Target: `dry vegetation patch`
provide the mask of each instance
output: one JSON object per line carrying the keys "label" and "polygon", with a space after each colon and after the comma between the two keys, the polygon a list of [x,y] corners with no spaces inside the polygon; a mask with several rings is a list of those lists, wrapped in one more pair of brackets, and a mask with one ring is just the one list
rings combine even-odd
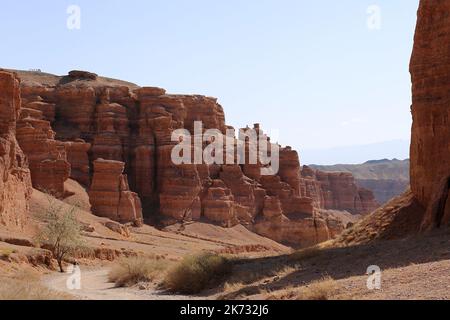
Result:
{"label": "dry vegetation patch", "polygon": [[328,300],[333,299],[338,290],[338,285],[336,281],[330,277],[325,277],[321,279],[313,282],[306,286],[292,289],[287,289],[272,295],[267,299],[274,300]]}
{"label": "dry vegetation patch", "polygon": [[72,296],[54,291],[47,288],[41,283],[39,274],[28,268],[27,268],[9,277],[0,277],[0,300],[70,300],[74,298]]}
{"label": "dry vegetation patch", "polygon": [[186,257],[168,272],[164,281],[165,287],[172,292],[187,294],[196,294],[215,285],[217,285],[228,277],[232,272],[232,263],[229,259],[222,256],[208,253],[199,255]]}
{"label": "dry vegetation patch", "polygon": [[137,284],[141,282],[150,282],[155,280],[163,275],[168,266],[168,262],[165,260],[156,258],[134,257],[122,259],[115,264],[108,275],[110,281],[115,283],[117,287],[129,287]]}

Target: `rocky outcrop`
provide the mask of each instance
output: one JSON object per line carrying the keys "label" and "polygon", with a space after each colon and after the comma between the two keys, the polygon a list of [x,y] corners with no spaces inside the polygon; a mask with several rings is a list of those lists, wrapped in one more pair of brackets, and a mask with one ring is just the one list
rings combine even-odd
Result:
{"label": "rocky outcrop", "polygon": [[333,238],[346,228],[340,220],[333,218],[329,218],[325,215],[322,215],[318,213],[314,216],[304,215],[290,215],[286,216],[278,211],[278,207],[277,200],[268,198],[266,203],[268,206],[264,211],[264,218],[255,223],[252,230],[261,235],[272,239],[278,242],[297,247],[308,247]]}
{"label": "rocky outcrop", "polygon": [[202,203],[203,213],[206,218],[212,221],[220,223],[224,226],[229,226],[236,225],[238,222],[236,218],[235,206],[235,200],[233,195],[231,192],[221,180],[214,180],[209,188],[208,188],[206,197],[203,199]]}
{"label": "rocky outcrop", "polygon": [[450,9],[450,0],[422,0],[420,4],[412,57],[410,67],[412,78],[412,96],[413,100],[412,111],[413,119],[411,153],[411,188],[414,195],[423,207],[428,208],[424,219],[422,228],[426,230],[450,224],[450,217],[448,210],[450,206],[450,200],[448,196],[448,181],[450,177],[450,159],[449,155],[450,145],[450,58],[450,48],[447,44],[450,40],[450,17],[447,13]]}
{"label": "rocky outcrop", "polygon": [[358,187],[352,174],[345,172],[325,172],[313,169],[305,165],[301,172],[303,180],[303,193],[312,198],[317,207],[329,210],[340,210],[347,211],[353,214],[367,214],[375,210],[379,205],[376,201],[372,192],[367,189]]}
{"label": "rocky outcrop", "polygon": [[[202,220],[228,227],[241,224],[254,231],[284,242],[313,243],[333,236],[342,226],[328,222],[318,213],[331,200],[324,196],[322,201],[318,201],[307,191],[305,178],[301,176],[298,152],[289,147],[280,149],[280,170],[270,176],[261,175],[261,170],[268,167],[258,162],[253,164],[238,164],[238,152],[231,154],[232,162],[225,165],[213,164],[174,164],[171,157],[176,142],[172,141],[172,135],[176,129],[184,129],[186,134],[198,134],[192,138],[192,143],[208,129],[215,129],[216,138],[222,138],[230,127],[226,126],[224,111],[215,98],[196,95],[170,95],[163,89],[155,87],[138,87],[131,84],[77,71],[65,77],[46,77],[40,80],[23,72],[23,98],[29,108],[29,114],[22,119],[24,129],[21,136],[25,149],[29,151],[35,185],[50,184],[39,175],[41,159],[48,159],[50,169],[56,160],[60,165],[67,164],[61,172],[46,170],[46,178],[61,182],[69,176],[88,188],[94,213],[121,222],[147,221],[168,224],[177,222]],[[192,152],[210,146],[214,140],[210,138],[200,141],[200,146],[193,143]],[[366,210],[364,199],[370,195],[361,192],[356,210]],[[332,203],[334,208],[341,205],[347,209],[350,205],[345,197],[340,203]],[[253,128],[259,136],[265,135],[257,123]],[[196,131],[195,121],[202,121],[201,132]],[[46,145],[45,151],[32,149],[36,145]],[[227,137],[231,144],[238,145],[237,138]],[[267,149],[272,153],[272,144],[267,142]],[[215,157],[221,156],[221,150],[215,150]],[[249,147],[244,156],[249,159]],[[289,235],[293,227],[295,235]],[[318,186],[325,183],[314,181]],[[53,146],[59,153],[53,152]]]}
{"label": "rocky outcrop", "polygon": [[358,186],[372,191],[374,194],[377,202],[383,204],[387,203],[391,199],[404,193],[409,188],[410,163],[409,159],[405,160],[391,159],[393,160],[384,159],[380,160],[374,160],[368,161],[362,164],[350,165],[340,164],[342,165],[322,166],[311,165],[312,168],[320,171],[331,172],[347,172],[352,173]]}
{"label": "rocky outcrop", "polygon": [[17,124],[17,139],[21,147],[28,159],[31,172],[32,182],[34,187],[39,190],[50,193],[58,197],[65,196],[64,183],[70,176],[70,164],[67,160],[66,148],[62,142],[55,140],[55,133],[52,129],[49,121],[43,119],[42,111],[31,109],[24,109]]}
{"label": "rocky outcrop", "polygon": [[0,224],[13,227],[23,227],[26,221],[26,216],[28,208],[28,202],[32,191],[30,173],[27,160],[19,146],[15,137],[17,121],[20,115],[21,109],[20,86],[19,81],[15,74],[0,70]]}
{"label": "rocky outcrop", "polygon": [[142,214],[142,210],[140,200],[136,193],[130,191],[126,175],[123,174],[125,163],[116,161],[99,159],[94,162],[94,171],[92,183],[90,187],[89,194],[90,201],[92,208],[92,212],[97,215],[102,217],[106,217],[116,221],[125,223],[132,222],[136,225],[141,225],[143,221]]}
{"label": "rocky outcrop", "polygon": [[89,152],[91,148],[91,144],[87,143],[83,139],[78,139],[71,142],[64,143],[67,155],[67,160],[71,166],[70,174],[70,178],[79,182],[84,186],[89,186],[90,182],[90,165],[88,152]]}

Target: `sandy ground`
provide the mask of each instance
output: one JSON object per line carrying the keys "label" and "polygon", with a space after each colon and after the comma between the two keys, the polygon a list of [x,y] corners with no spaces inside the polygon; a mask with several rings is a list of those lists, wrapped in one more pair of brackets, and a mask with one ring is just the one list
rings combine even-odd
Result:
{"label": "sandy ground", "polygon": [[[224,297],[230,299],[264,299],[274,295],[282,295],[287,291],[299,291],[310,286],[312,282],[319,282],[326,277],[332,278],[337,290],[329,290],[329,299],[382,300],[450,300],[450,230],[443,230],[424,236],[394,241],[382,241],[364,245],[337,248],[333,247],[320,248],[295,256],[290,255],[249,260],[238,265],[236,272],[244,275],[255,274],[255,278],[244,285],[239,285]],[[381,270],[381,290],[367,290],[367,284],[368,277],[367,272],[368,266],[378,266]]]}
{"label": "sandy ground", "polygon": [[138,286],[131,288],[115,288],[114,283],[108,282],[108,275],[109,269],[105,268],[101,269],[86,269],[82,268],[81,273],[81,290],[69,290],[66,283],[70,275],[69,274],[53,273],[43,278],[43,282],[46,287],[55,291],[72,295],[77,299],[88,300],[187,300],[204,299],[206,298],[195,297],[191,297],[176,295],[170,295],[160,290],[154,289],[139,290]]}
{"label": "sandy ground", "polygon": [[[50,273],[43,263],[44,252],[29,244],[40,221],[30,220],[29,228],[19,231],[0,228],[0,272],[5,276],[20,272],[26,267],[31,267],[40,274],[46,274],[41,281],[45,286],[61,293],[67,293],[79,299],[100,300],[117,300],[224,299],[266,299],[289,290],[300,290],[326,277],[333,279],[338,289],[330,294],[330,299],[402,299],[450,299],[450,229],[399,240],[381,240],[359,243],[332,241],[319,246],[308,253],[295,256],[291,249],[259,236],[240,226],[229,229],[202,223],[176,225],[161,231],[149,226],[133,228],[128,238],[105,227],[106,219],[93,216],[87,209],[77,212],[77,217],[83,224],[92,226],[95,231],[83,233],[90,247],[120,253],[115,259],[129,252],[139,255],[155,255],[171,262],[179,261],[182,257],[201,251],[209,251],[235,255],[236,259],[232,276],[223,287],[205,293],[199,297],[169,295],[158,290],[156,285],[146,285],[144,290],[139,290],[139,285],[133,288],[115,288],[107,277],[111,262],[99,259],[82,261],[82,290],[69,290],[66,285],[68,274]],[[382,271],[382,290],[371,291],[367,289],[367,266],[378,265]],[[32,212],[40,212],[49,204],[44,194],[35,191],[31,203]],[[87,206],[85,194],[79,190],[69,201]],[[70,187],[76,191],[79,187],[75,184]]]}

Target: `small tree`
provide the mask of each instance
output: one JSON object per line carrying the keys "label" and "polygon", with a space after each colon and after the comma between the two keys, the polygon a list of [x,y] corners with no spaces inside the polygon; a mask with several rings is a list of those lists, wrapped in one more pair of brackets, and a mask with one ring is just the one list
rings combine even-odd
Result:
{"label": "small tree", "polygon": [[47,224],[41,229],[36,238],[39,243],[47,247],[51,250],[54,257],[57,260],[60,271],[64,272],[62,263],[67,256],[71,255],[86,246],[81,234],[81,226],[76,219],[75,215],[77,207],[73,206],[69,208],[64,204],[57,205],[54,200],[49,199],[49,206],[43,214],[43,219]]}

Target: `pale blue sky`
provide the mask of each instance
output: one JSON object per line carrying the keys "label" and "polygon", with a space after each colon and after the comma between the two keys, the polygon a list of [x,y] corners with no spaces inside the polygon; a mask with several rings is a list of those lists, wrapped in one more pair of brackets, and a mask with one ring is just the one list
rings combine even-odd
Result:
{"label": "pale blue sky", "polygon": [[[258,122],[265,128],[279,130],[281,143],[297,148],[308,163],[315,162],[314,156],[308,157],[308,149],[327,149],[343,146],[362,145],[401,139],[407,141],[410,134],[410,79],[408,67],[412,46],[418,0],[276,0],[229,0],[225,1],[197,0],[134,0],[10,1],[0,0],[1,67],[21,69],[39,68],[49,73],[64,74],[73,69],[85,69],[102,75],[131,81],[140,85],[161,86],[174,93],[196,93],[218,97],[226,112],[228,124],[239,127]],[[67,7],[73,3],[81,7],[81,30],[66,29]],[[381,8],[381,31],[371,31],[367,26],[367,8],[374,3]],[[381,151],[379,158],[408,157],[407,152],[386,150],[385,154]],[[348,161],[353,163],[356,155],[349,154]],[[329,163],[335,163],[331,153]]]}

